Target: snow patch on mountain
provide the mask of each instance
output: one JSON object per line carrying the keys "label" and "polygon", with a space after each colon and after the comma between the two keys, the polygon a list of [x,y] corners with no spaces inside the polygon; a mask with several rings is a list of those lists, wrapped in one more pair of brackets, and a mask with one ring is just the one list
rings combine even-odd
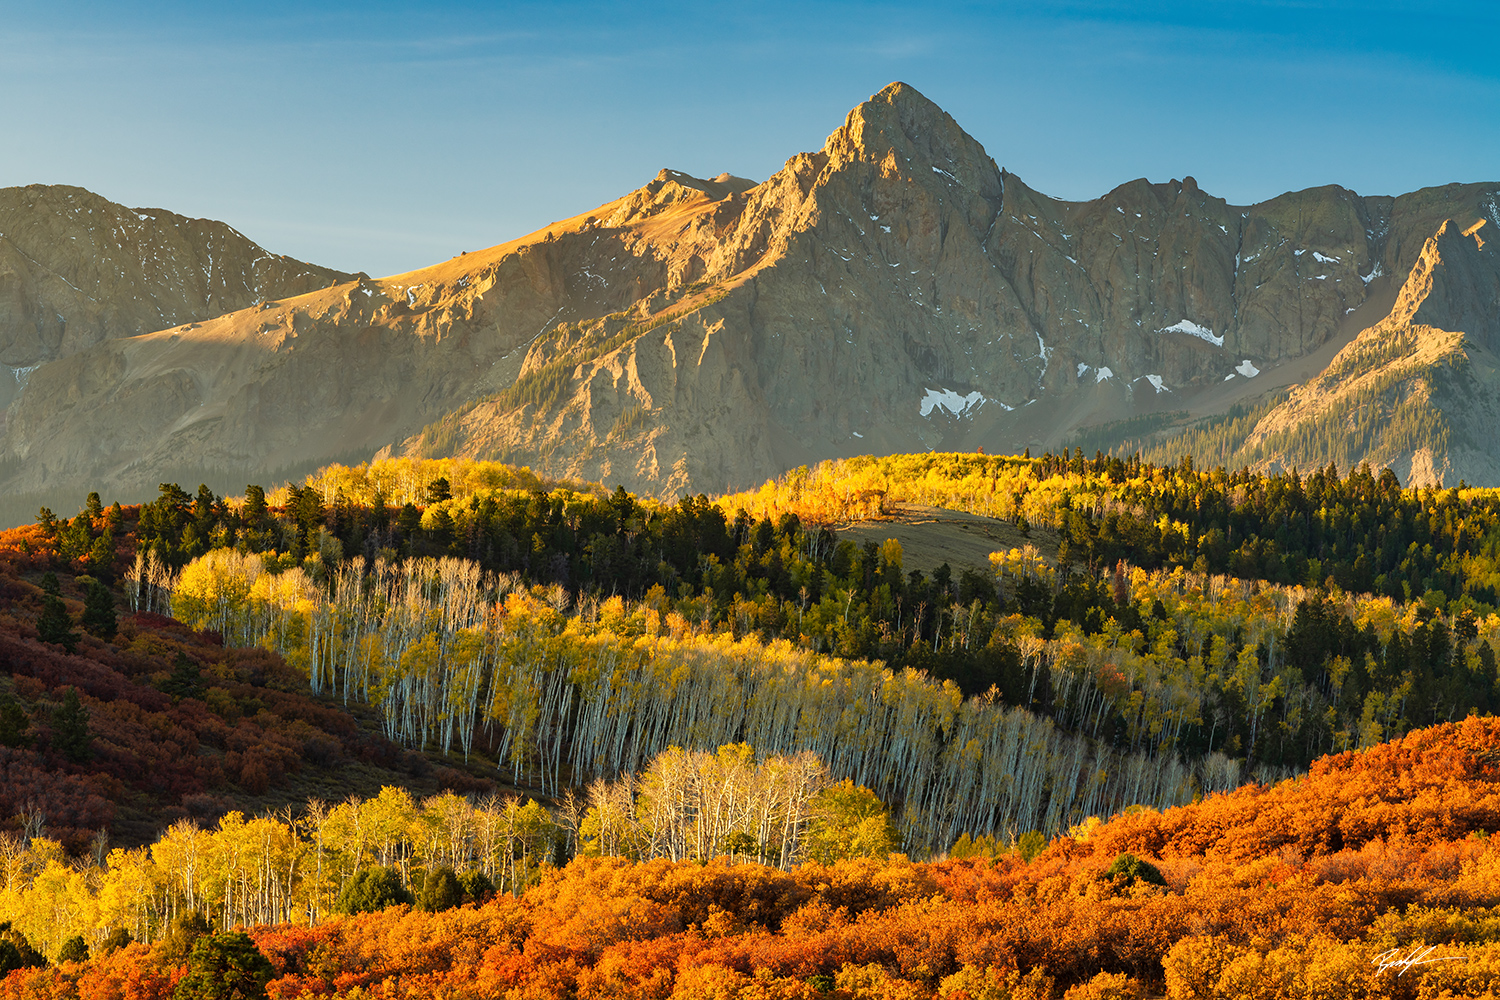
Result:
{"label": "snow patch on mountain", "polygon": [[928,388],[919,405],[921,417],[929,417],[935,409],[947,410],[954,417],[961,417],[977,411],[986,401],[986,397],[977,390],[964,395],[947,388],[935,389]]}
{"label": "snow patch on mountain", "polygon": [[1216,336],[1210,328],[1202,326],[1187,319],[1183,319],[1176,324],[1160,329],[1158,333],[1179,332],[1193,336],[1220,347],[1224,344],[1223,336]]}

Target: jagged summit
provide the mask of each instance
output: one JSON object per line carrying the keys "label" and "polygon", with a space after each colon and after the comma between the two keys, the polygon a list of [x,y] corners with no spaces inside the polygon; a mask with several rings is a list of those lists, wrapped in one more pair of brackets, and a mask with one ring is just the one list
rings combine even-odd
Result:
{"label": "jagged summit", "polygon": [[1406,484],[1500,483],[1500,454],[1493,443],[1500,439],[1500,360],[1497,356],[1496,306],[1500,301],[1500,262],[1480,235],[1492,223],[1482,219],[1465,225],[1446,219],[1425,241],[1386,313],[1354,336],[1319,373],[1257,419],[1242,441],[1234,442],[1216,461],[1265,469],[1335,465],[1345,469],[1364,461],[1392,468]]}
{"label": "jagged summit", "polygon": [[1408,322],[1453,331],[1462,331],[1472,340],[1493,351],[1500,351],[1500,313],[1495,306],[1500,300],[1500,271],[1492,245],[1485,240],[1485,233],[1495,233],[1495,226],[1482,219],[1463,229],[1448,219],[1424,246],[1420,257],[1400,294],[1392,315]]}
{"label": "jagged summit", "polygon": [[998,212],[1003,190],[1001,172],[980,143],[964,131],[952,117],[908,84],[896,81],[850,111],[843,126],[830,135],[822,152],[828,157],[830,172],[856,161],[877,165],[882,178],[889,179],[902,174],[932,173],[960,187],[964,196],[982,199],[991,218]]}

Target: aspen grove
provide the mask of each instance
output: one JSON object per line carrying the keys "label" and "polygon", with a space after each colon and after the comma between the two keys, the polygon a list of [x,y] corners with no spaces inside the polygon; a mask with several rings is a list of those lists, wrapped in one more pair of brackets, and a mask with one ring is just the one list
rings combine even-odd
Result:
{"label": "aspen grove", "polygon": [[[768,643],[697,631],[679,615],[612,599],[575,608],[560,587],[525,589],[515,575],[484,576],[473,562],[450,558],[367,564],[359,556],[345,562],[319,587],[299,568],[269,574],[257,555],[217,549],[190,563],[172,583],[172,612],[193,627],[215,629],[234,645],[268,644],[307,672],[313,690],[378,706],[387,736],[412,746],[469,753],[480,730],[488,731],[513,778],[551,796],[598,778],[636,772],[671,746],[704,750],[744,742],[766,756],[814,752],[834,775],[871,788],[897,807],[906,842],[918,850],[942,850],[962,832],[1058,831],[1079,820],[1140,803],[1162,808],[1241,783],[1241,765],[1215,753],[1190,764],[1160,750],[1170,745],[1173,721],[1193,717],[1198,705],[1148,654],[1077,634],[1022,643],[1033,671],[1047,671],[1072,732],[1024,708],[1001,704],[992,694],[964,699],[956,686],[911,669],[894,672],[875,662],[820,655],[781,640]],[[1114,750],[1095,740],[1098,721],[1120,698],[1136,704],[1142,724],[1132,749]],[[1144,691],[1150,694],[1154,719],[1147,727]]]}
{"label": "aspen grove", "polygon": [[119,929],[141,942],[159,940],[178,916],[200,912],[221,928],[282,923],[316,925],[340,910],[340,899],[360,874],[377,867],[392,870],[402,884],[417,886],[443,870],[465,879],[475,899],[493,892],[520,894],[546,870],[576,855],[702,861],[723,858],[792,870],[810,857],[831,861],[871,855],[886,858],[895,846],[882,805],[866,790],[832,784],[816,754],[759,759],[746,744],[723,746],[716,753],[669,750],[617,782],[594,781],[583,796],[565,795],[554,813],[533,800],[491,795],[476,799],[447,792],[418,801],[405,789],[387,786],[376,796],[330,804],[311,799],[304,807],[250,818],[233,810],[207,829],[187,819],[171,824],[148,848],[97,850],[87,859],[70,860],[56,840],[0,832],[0,921],[7,921],[52,954],[73,934],[97,944]]}

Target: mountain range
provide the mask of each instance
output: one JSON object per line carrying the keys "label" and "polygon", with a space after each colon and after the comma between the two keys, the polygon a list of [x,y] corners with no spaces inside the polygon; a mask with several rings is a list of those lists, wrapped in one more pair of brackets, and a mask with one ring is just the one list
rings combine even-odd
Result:
{"label": "mountain range", "polygon": [[234,488],[326,464],[392,454],[492,458],[661,496],[741,488],[803,464],[857,454],[936,450],[1038,451],[1086,440],[1184,452],[1266,468],[1365,461],[1393,468],[1405,484],[1499,484],[1500,274],[1493,238],[1500,221],[1500,183],[1437,186],[1391,198],[1324,186],[1238,207],[1183,180],[1127,182],[1092,202],[1057,201],[1005,170],[947,114],[911,87],[897,82],[853,109],[820,150],[796,155],[763,183],[724,174],[707,180],[668,170],[624,197],[510,242],[387,279],[345,274],[271,255],[223,224],[118,206],[78,189],[37,186],[0,191],[0,360],[14,371],[0,452],[0,491],[24,502],[97,487],[129,500],[172,478]]}

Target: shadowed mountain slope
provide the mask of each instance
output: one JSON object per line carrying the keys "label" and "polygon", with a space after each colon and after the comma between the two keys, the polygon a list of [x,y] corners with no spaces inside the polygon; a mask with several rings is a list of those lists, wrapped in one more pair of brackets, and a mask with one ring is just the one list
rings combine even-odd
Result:
{"label": "shadowed mountain slope", "polygon": [[33,185],[0,189],[0,360],[15,377],[0,380],[0,407],[11,402],[31,369],[111,338],[129,336],[204,319],[267,299],[309,291],[349,277],[345,274],[270,253],[220,221],[190,219],[162,209],[130,209],[74,186]]}

